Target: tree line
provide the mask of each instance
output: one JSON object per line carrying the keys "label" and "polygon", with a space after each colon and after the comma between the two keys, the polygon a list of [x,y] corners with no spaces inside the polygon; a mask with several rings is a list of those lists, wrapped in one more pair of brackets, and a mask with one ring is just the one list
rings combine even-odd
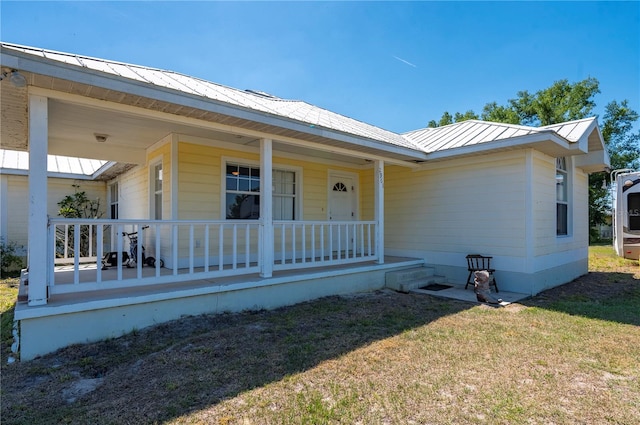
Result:
{"label": "tree line", "polygon": [[[596,106],[594,98],[600,92],[598,79],[592,77],[573,83],[565,79],[554,82],[551,86],[532,93],[526,90],[518,92],[515,98],[508,100],[506,104],[501,105],[494,101],[486,104],[479,115],[472,110],[451,114],[445,111],[439,121],[432,120],[428,122],[428,127],[437,127],[473,119],[538,127],[591,117]],[[610,157],[612,170],[625,168],[640,169],[640,130],[634,131],[633,127],[639,118],[638,112],[629,107],[629,103],[627,99],[620,101],[612,100],[606,106],[600,125],[601,132]],[[600,172],[589,175],[589,224],[591,229],[600,224],[605,223],[609,208],[607,190],[602,183],[610,183],[608,173]]]}

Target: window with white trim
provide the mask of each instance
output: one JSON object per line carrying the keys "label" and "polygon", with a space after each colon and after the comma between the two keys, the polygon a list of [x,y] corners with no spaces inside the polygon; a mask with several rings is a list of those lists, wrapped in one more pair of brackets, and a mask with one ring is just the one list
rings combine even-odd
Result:
{"label": "window with white trim", "polygon": [[[226,187],[225,202],[225,218],[230,219],[258,219],[260,215],[260,167],[229,162],[226,166],[226,172],[225,183]],[[298,198],[296,172],[289,170],[274,169],[272,173],[273,191],[273,220],[296,220],[297,196]]]}
{"label": "window with white trim", "polygon": [[162,209],[163,187],[163,175],[162,164],[161,162],[153,166],[153,180],[152,184],[153,202],[153,220],[162,220]]}
{"label": "window with white trim", "polygon": [[118,219],[119,215],[119,199],[118,182],[109,185],[109,192],[110,196],[109,200],[110,210],[110,219]]}
{"label": "window with white trim", "polygon": [[556,232],[557,236],[565,236],[569,234],[569,182],[567,168],[567,162],[565,157],[556,158]]}

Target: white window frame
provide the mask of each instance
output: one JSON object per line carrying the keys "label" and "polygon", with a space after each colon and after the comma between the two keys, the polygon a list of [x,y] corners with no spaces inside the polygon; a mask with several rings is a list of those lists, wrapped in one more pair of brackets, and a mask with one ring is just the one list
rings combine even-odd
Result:
{"label": "white window frame", "polygon": [[[572,167],[570,157],[556,157],[555,162],[556,190],[556,236],[559,238],[570,237],[572,234],[572,194],[573,190],[572,171],[571,173]],[[562,205],[566,206],[566,233],[558,233],[558,206]],[[559,175],[563,176],[564,188],[564,200],[559,195]]]}
{"label": "white window frame", "polygon": [[[154,220],[161,220],[164,215],[163,207],[164,199],[164,190],[165,186],[163,158],[161,157],[149,163],[149,217]],[[162,183],[162,187],[160,191],[156,191],[156,185],[155,172],[158,166],[162,166],[162,175],[161,179]],[[158,218],[156,215],[156,195],[159,194],[161,203],[160,207],[160,211],[161,217]]]}
{"label": "white window frame", "polygon": [[[115,181],[108,185],[109,219],[118,219],[120,214],[119,213],[119,208],[120,188],[119,181]],[[114,206],[116,213],[114,218],[113,210]],[[114,191],[115,186],[115,194],[116,200],[113,195]]]}
{"label": "white window frame", "polygon": [[[220,201],[221,219],[226,219],[226,197],[227,193],[226,184],[226,174],[227,164],[245,166],[253,168],[260,168],[260,162],[241,158],[229,157],[223,157],[221,160],[221,180]],[[294,217],[296,221],[302,220],[303,205],[302,204],[303,197],[302,190],[302,173],[302,167],[273,163],[272,168],[275,171],[293,172],[295,174]],[[249,192],[252,194],[261,196],[261,192]],[[278,196],[276,193],[274,196]]]}

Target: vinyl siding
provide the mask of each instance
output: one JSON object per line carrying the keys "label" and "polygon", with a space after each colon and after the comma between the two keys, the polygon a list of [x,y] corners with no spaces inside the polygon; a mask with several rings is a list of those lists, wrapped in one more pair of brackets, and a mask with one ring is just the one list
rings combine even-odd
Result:
{"label": "vinyl siding", "polygon": [[[240,161],[245,160],[250,164],[259,162],[259,155],[257,154],[184,142],[180,142],[178,150],[179,154],[179,169],[178,176],[179,198],[179,219],[223,219],[221,200],[223,165],[224,158]],[[341,171],[346,171],[357,174],[360,188],[371,184],[372,177],[368,177],[363,183],[362,175],[371,175],[371,170],[361,170],[354,168],[336,166],[281,157],[274,153],[273,162],[275,168],[281,167],[286,169],[294,167],[301,170],[302,187],[298,189],[302,196],[301,200],[303,208],[301,220],[327,220],[328,175],[330,170]],[[360,189],[360,207],[362,211],[364,201],[371,204],[366,207],[369,211],[373,209],[373,197],[368,195],[363,196]]]}
{"label": "vinyl siding", "polygon": [[[28,240],[28,176],[12,175],[7,175],[7,229],[6,242],[12,241],[21,246],[27,246]],[[47,214],[52,217],[60,217],[58,204],[66,195],[72,195],[77,191],[84,191],[90,200],[100,200],[100,210],[102,217],[106,218],[106,183],[97,181],[77,181],[69,179],[55,178],[48,178]],[[80,187],[74,188],[74,184]]]}
{"label": "vinyl siding", "polygon": [[148,206],[149,202],[148,189],[148,167],[144,166],[140,166],[133,169],[119,178],[119,217],[122,219],[140,219],[149,217],[149,211]]}
{"label": "vinyl siding", "polygon": [[573,166],[572,161],[568,158],[567,165],[569,169],[570,197],[570,211],[569,236],[556,236],[556,198],[555,175],[555,158],[537,152],[534,158],[534,234],[535,238],[534,251],[534,256],[543,256],[553,254],[558,252],[575,250],[588,245],[588,175]]}
{"label": "vinyl siding", "polygon": [[495,255],[525,256],[525,154],[520,151],[483,156],[475,159],[449,161],[435,169],[413,172],[397,167],[387,167],[385,181],[385,242],[388,249],[416,251],[433,251]]}

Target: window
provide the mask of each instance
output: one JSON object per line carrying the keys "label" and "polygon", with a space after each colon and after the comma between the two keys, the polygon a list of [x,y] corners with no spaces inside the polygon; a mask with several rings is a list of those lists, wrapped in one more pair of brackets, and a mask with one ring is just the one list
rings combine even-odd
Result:
{"label": "window", "polygon": [[568,175],[567,171],[566,158],[556,158],[556,221],[557,225],[556,227],[558,236],[568,235],[569,226],[568,221],[569,212],[568,189]]}
{"label": "window", "polygon": [[153,193],[153,219],[158,220],[162,220],[162,183],[163,179],[162,162],[153,167],[153,187],[152,185]]}
{"label": "window", "polygon": [[119,215],[118,206],[118,183],[114,183],[109,186],[110,200],[109,198],[110,210],[110,219],[118,219]]}
{"label": "window", "polygon": [[274,220],[295,220],[296,200],[296,180],[295,172],[282,170],[273,170],[273,216]]}
{"label": "window", "polygon": [[[260,168],[256,166],[244,165],[233,163],[227,163],[225,180],[226,190],[225,218],[230,219],[258,219],[260,212]],[[287,170],[273,170],[273,219],[278,220],[294,220],[296,216],[296,172]]]}
{"label": "window", "polygon": [[260,205],[259,201],[260,195],[260,171],[258,167],[253,167],[236,164],[227,164],[226,169],[226,219],[258,219],[259,215]]}
{"label": "window", "polygon": [[640,230],[640,193],[629,193],[627,197],[627,202],[629,222],[629,230],[634,231]]}

